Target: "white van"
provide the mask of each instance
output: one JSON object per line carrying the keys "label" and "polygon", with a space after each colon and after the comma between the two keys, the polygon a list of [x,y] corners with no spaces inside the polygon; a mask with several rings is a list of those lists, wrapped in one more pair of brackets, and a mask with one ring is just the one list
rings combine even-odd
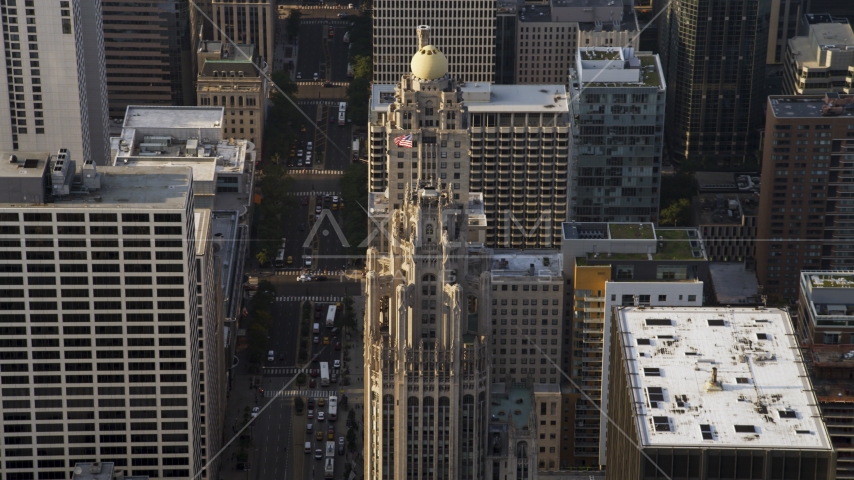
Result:
{"label": "white van", "polygon": [[274,361],[275,361],[275,354],[273,350],[272,350],[268,352],[268,356],[267,360],[271,362]]}
{"label": "white van", "polygon": [[304,453],[308,454],[312,453],[312,447],[311,442],[306,441],[304,447]]}
{"label": "white van", "polygon": [[318,335],[320,330],[319,323],[314,323],[313,326],[313,333]]}

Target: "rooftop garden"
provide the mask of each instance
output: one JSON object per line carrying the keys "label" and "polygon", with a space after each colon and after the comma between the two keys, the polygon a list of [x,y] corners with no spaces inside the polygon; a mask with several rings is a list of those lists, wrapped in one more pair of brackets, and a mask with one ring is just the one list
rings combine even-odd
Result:
{"label": "rooftop garden", "polygon": [[580,53],[582,60],[616,60],[620,59],[621,54],[619,50],[612,51],[598,50],[590,50],[590,51],[582,49]]}
{"label": "rooftop garden", "polygon": [[654,233],[651,224],[633,224],[622,223],[620,224],[609,224],[610,235],[612,239],[654,239]]}

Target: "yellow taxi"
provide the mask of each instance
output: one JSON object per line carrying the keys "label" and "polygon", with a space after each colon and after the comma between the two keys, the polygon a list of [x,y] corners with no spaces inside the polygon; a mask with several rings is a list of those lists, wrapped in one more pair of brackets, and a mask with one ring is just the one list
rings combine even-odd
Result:
{"label": "yellow taxi", "polygon": [[323,345],[327,345],[331,342],[330,341],[329,337],[323,337]]}
{"label": "yellow taxi", "polygon": [[288,256],[287,259],[287,264],[289,264],[289,265],[293,263],[293,258],[292,256]]}

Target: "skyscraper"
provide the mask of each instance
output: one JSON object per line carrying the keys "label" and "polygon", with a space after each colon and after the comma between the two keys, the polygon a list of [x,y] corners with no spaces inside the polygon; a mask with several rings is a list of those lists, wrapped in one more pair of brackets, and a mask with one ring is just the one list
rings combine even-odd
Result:
{"label": "skyscraper", "polygon": [[[548,248],[559,244],[561,236],[557,225],[566,220],[569,136],[569,112],[566,88],[562,85],[494,85],[483,82],[470,82],[462,86],[450,75],[447,57],[430,42],[431,27],[420,26],[420,51],[411,58],[412,73],[401,76],[397,85],[374,84],[371,104],[369,182],[370,192],[387,191],[391,207],[398,208],[405,195],[404,189],[418,178],[436,178],[439,183],[451,185],[454,197],[458,199],[470,191],[483,193],[484,210],[489,223],[485,238],[487,246],[499,248]],[[411,134],[412,148],[395,144],[395,138]]]}
{"label": "skyscraper", "polygon": [[597,48],[580,48],[571,77],[572,90],[570,107],[575,121],[573,133],[570,216],[574,221],[589,222],[656,222],[658,217],[666,89],[658,56],[649,54],[635,55],[632,48]]}
{"label": "skyscraper", "polygon": [[802,270],[848,270],[854,266],[854,236],[848,203],[854,192],[851,169],[854,164],[847,153],[854,140],[854,96],[829,93],[824,96],[770,96],[768,102],[762,175],[763,185],[760,194],[756,248],[757,278],[768,296],[795,298],[798,292],[798,272]]}
{"label": "skyscraper", "polygon": [[195,105],[195,99],[190,30],[189,3],[185,0],[169,0],[165,1],[143,0],[131,2],[117,0],[103,2],[103,29],[106,60],[110,119],[123,119],[127,105],[159,105],[164,106]]}
{"label": "skyscraper", "polygon": [[197,302],[197,264],[196,235],[205,231],[195,227],[192,172],[188,167],[96,167],[86,161],[79,176],[68,150],[52,156],[46,153],[5,151],[0,166],[0,265],[2,325],[3,419],[4,455],[17,458],[0,466],[2,477],[41,478],[66,478],[71,465],[89,459],[112,462],[135,475],[190,478],[200,471],[202,453],[199,387],[199,345],[198,312],[213,305],[213,297],[208,295],[203,306]]}
{"label": "skyscraper", "polygon": [[494,78],[494,68],[496,0],[376,0],[373,4],[374,83],[397,83],[402,75],[409,73],[409,62],[412,52],[417,50],[415,38],[410,33],[419,25],[429,25],[433,28],[434,45],[441,46],[449,61],[451,76],[461,82],[492,82]]}
{"label": "skyscraper", "polygon": [[0,14],[0,22],[3,26],[7,77],[5,95],[10,101],[0,104],[0,115],[5,126],[0,134],[0,151],[57,151],[61,148],[68,148],[76,154],[99,165],[106,165],[109,155],[106,79],[100,0],[61,1],[56,3],[39,0],[24,0],[21,5],[7,4]]}
{"label": "skyscraper", "polygon": [[[222,43],[253,44],[258,55],[268,62],[273,58],[276,21],[276,11],[271,0],[254,0],[250,1],[226,0],[210,0],[210,7],[207,2],[199,6],[204,9],[211,8],[212,18],[216,25],[212,30],[212,36],[204,36],[205,40],[209,38]],[[206,19],[200,18],[199,22],[206,23]],[[207,32],[206,26],[203,32]]]}
{"label": "skyscraper", "polygon": [[666,108],[665,139],[671,158],[678,162],[688,160],[720,165],[738,165],[757,150],[762,116],[766,53],[771,0],[672,0],[660,21],[660,55],[669,91]]}
{"label": "skyscraper", "polygon": [[[371,479],[420,478],[473,480],[483,478],[486,449],[486,427],[490,381],[488,308],[490,292],[489,255],[471,255],[468,249],[469,238],[482,228],[469,215],[479,210],[478,195],[461,201],[454,199],[450,189],[440,190],[420,180],[420,188],[408,188],[401,207],[391,212],[390,249],[384,256],[374,247],[368,248],[364,333],[365,343],[364,476]],[[380,215],[380,209],[371,206],[372,215]]]}

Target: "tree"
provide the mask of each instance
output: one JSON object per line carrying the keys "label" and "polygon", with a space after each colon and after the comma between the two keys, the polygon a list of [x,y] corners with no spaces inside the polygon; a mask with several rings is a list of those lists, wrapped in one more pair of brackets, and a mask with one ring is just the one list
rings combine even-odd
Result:
{"label": "tree", "polygon": [[371,56],[361,55],[354,58],[353,72],[354,78],[360,78],[371,79],[373,75],[373,67],[372,60]]}
{"label": "tree", "polygon": [[355,418],[356,418],[355,414],[355,410],[350,410],[348,414],[348,423],[351,424],[355,424]]}
{"label": "tree", "polygon": [[351,80],[347,88],[346,93],[349,103],[349,114],[352,119],[354,124],[362,126],[367,125],[368,113],[371,91],[371,86],[370,77],[358,77]]}
{"label": "tree", "polygon": [[302,386],[306,384],[306,377],[305,373],[299,373],[296,378],[296,382],[298,386]]}
{"label": "tree", "polygon": [[291,42],[297,37],[299,33],[300,25],[302,14],[300,10],[296,9],[291,9],[287,18],[286,23],[286,29],[288,36]]}
{"label": "tree", "polygon": [[254,321],[269,331],[273,324],[273,317],[269,312],[265,311],[258,311],[253,314]]}
{"label": "tree", "polygon": [[691,205],[690,200],[684,198],[677,201],[661,211],[659,220],[662,225],[685,226],[689,224],[691,220]]}
{"label": "tree", "polygon": [[356,255],[363,255],[366,250],[366,246],[360,246],[367,238],[367,216],[366,209],[368,193],[368,176],[367,165],[360,163],[353,163],[347,169],[339,182],[343,198],[347,198],[348,211],[343,230],[349,245],[349,253]]}
{"label": "tree", "polygon": [[303,410],[305,405],[304,401],[301,396],[296,396],[294,399],[294,407],[296,411],[300,414],[301,414]]}
{"label": "tree", "polygon": [[668,207],[673,203],[681,199],[694,197],[697,193],[697,190],[693,175],[686,173],[670,174],[662,175],[661,182],[661,189],[660,204],[662,208]]}
{"label": "tree", "polygon": [[266,265],[270,262],[270,257],[268,253],[267,249],[262,249],[256,254],[256,258],[261,266]]}
{"label": "tree", "polygon": [[268,346],[268,331],[262,326],[254,322],[248,329],[248,342],[249,344],[248,355],[250,363],[258,363],[262,362],[266,354]]}

